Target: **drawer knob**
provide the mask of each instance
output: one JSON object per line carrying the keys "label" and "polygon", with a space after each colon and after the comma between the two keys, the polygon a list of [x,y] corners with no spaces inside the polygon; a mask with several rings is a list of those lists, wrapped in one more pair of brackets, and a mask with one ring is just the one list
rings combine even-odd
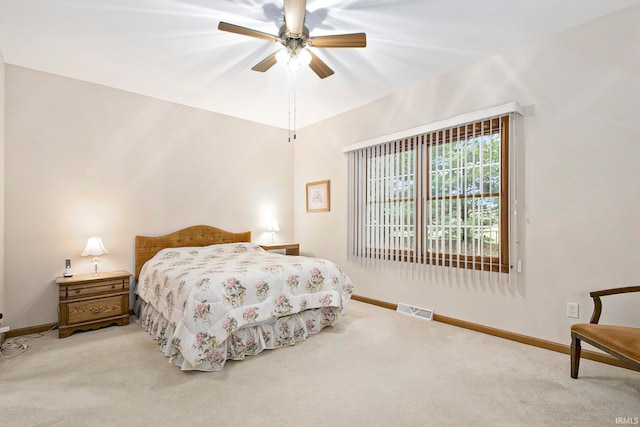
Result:
{"label": "drawer knob", "polygon": [[80,289],[76,289],[75,292],[77,294],[78,294],[82,291]]}

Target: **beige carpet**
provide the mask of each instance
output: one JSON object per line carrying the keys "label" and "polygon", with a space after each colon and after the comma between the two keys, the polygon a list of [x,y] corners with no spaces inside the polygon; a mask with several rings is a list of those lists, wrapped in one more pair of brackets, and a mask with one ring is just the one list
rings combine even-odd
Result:
{"label": "beige carpet", "polygon": [[221,372],[182,372],[160,353],[158,345],[136,324],[81,333],[59,340],[55,330],[41,338],[28,340],[32,348],[16,358],[0,360],[0,426],[225,426],[230,425],[363,426],[563,426],[591,426],[616,425],[617,418],[640,417],[640,373],[583,359],[578,381],[569,377],[569,356],[438,323],[415,319],[386,309],[352,301],[349,314],[335,326],[292,347],[265,352],[240,362],[229,362]]}

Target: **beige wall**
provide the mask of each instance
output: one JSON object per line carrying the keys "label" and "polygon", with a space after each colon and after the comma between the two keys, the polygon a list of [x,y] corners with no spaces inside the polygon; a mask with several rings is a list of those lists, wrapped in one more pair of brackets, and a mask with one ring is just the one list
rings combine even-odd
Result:
{"label": "beige wall", "polygon": [[[433,309],[439,314],[565,344],[569,342],[568,328],[575,320],[566,317],[566,302],[580,303],[580,321],[588,321],[592,308],[589,291],[638,283],[640,276],[640,184],[640,158],[638,100],[640,96],[640,26],[640,7],[635,7],[484,61],[300,131],[294,157],[294,183],[295,235],[306,253],[337,260],[354,281],[357,294],[394,303],[402,302]],[[347,262],[346,156],[340,152],[345,145],[517,99],[527,111],[520,124],[519,175],[522,191],[519,197],[523,270],[511,284],[498,285],[471,280],[462,281],[440,280],[414,274],[403,274],[400,270],[368,268]],[[305,213],[305,182],[331,179],[331,213]],[[632,304],[613,301],[616,314],[606,310],[602,321],[613,320],[638,325],[637,310],[639,298]]]}
{"label": "beige wall", "polygon": [[63,273],[65,259],[70,257],[74,274],[87,273],[93,268],[90,260],[79,256],[89,236],[100,235],[110,254],[102,257],[101,270],[125,269],[133,272],[134,235],[138,234],[159,235],[190,225],[207,224],[233,231],[252,230],[254,241],[268,241],[263,226],[265,217],[276,216],[282,231],[276,235],[279,241],[291,240],[293,236],[291,188],[293,146],[288,143],[286,131],[80,81],[14,66],[6,65],[6,193],[6,323],[17,328],[57,322],[57,289],[54,279]]}
{"label": "beige wall", "polygon": [[5,64],[2,52],[0,49],[0,313],[4,314],[6,309],[5,302],[5,244],[4,220],[5,216],[4,211],[4,182],[5,168],[4,164],[5,130]]}

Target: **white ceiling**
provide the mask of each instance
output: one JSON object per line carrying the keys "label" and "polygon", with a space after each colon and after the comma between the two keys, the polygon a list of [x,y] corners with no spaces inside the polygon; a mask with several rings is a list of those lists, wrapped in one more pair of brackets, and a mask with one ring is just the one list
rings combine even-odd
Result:
{"label": "white ceiling", "polygon": [[[279,45],[254,38],[217,31],[218,21],[224,21],[276,35],[283,19],[281,0],[0,0],[0,48],[6,63],[70,77],[224,114],[284,128],[289,128],[290,77],[284,67],[278,64],[266,73],[251,72],[251,67],[276,50]],[[308,0],[306,22],[312,36],[366,31],[368,46],[363,49],[313,49],[336,72],[322,81],[308,67],[298,72],[295,79],[296,125],[300,128],[365,104],[407,87],[418,85],[436,76],[627,7],[640,4],[639,0]]]}

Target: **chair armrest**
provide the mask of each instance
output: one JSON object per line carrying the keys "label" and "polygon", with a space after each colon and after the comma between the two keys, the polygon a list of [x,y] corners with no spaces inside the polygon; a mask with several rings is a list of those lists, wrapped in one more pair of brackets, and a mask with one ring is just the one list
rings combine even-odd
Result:
{"label": "chair armrest", "polygon": [[630,287],[625,287],[609,289],[591,292],[590,295],[594,301],[594,310],[591,318],[590,323],[597,324],[599,320],[601,314],[602,308],[602,303],[599,297],[610,295],[633,292],[640,292],[640,286],[628,286]]}

